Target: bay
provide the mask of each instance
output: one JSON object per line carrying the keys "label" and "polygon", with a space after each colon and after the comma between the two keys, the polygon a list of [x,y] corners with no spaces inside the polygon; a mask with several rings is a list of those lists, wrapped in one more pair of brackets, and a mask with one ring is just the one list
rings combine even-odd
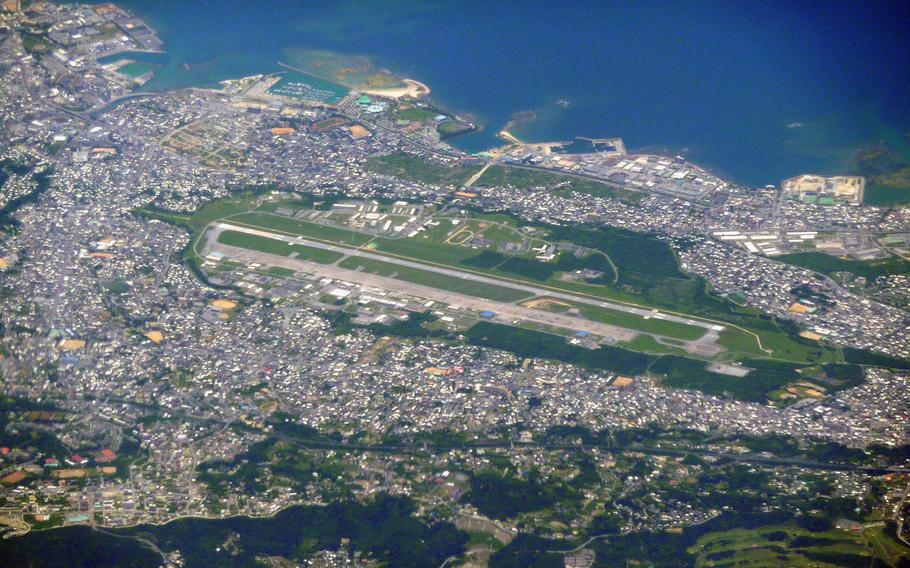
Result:
{"label": "bay", "polygon": [[294,64],[295,52],[317,50],[369,57],[376,66],[429,84],[435,102],[478,119],[485,131],[451,141],[470,152],[500,144],[494,135],[520,110],[533,119],[515,126],[512,133],[531,141],[620,136],[629,148],[681,154],[733,180],[750,185],[776,184],[786,177],[807,172],[827,174],[847,173],[859,149],[884,142],[910,159],[910,34],[905,33],[910,11],[907,3],[881,3],[873,7],[855,2],[635,2],[490,2],[346,0],[335,2],[264,0],[255,3],[232,0],[125,0],[121,3],[141,16],[160,32],[170,57],[146,88],[159,89],[216,84],[220,80],[281,70],[279,60]]}

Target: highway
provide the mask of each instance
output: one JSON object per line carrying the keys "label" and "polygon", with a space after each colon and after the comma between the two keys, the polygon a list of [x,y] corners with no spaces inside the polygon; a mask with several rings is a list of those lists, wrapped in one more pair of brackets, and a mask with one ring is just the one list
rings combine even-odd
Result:
{"label": "highway", "polygon": [[675,448],[634,445],[621,446],[603,443],[587,443],[575,444],[519,441],[515,440],[495,440],[470,442],[462,445],[452,444],[355,444],[325,440],[311,440],[281,433],[274,432],[269,434],[279,440],[299,444],[305,447],[312,448],[385,453],[414,453],[430,451],[438,454],[455,449],[491,449],[495,448],[561,450],[584,450],[597,449],[611,453],[633,452],[651,455],[680,456],[692,455],[706,457],[728,459],[735,462],[829,471],[856,471],[874,475],[884,475],[896,473],[906,474],[910,473],[910,467],[888,466],[870,466],[861,464],[842,462],[822,462],[806,459],[719,452],[697,448]]}
{"label": "highway", "polygon": [[[607,443],[580,443],[576,444],[510,440],[476,440],[461,444],[430,443],[362,444],[326,439],[313,439],[272,431],[261,431],[267,436],[313,449],[331,449],[349,451],[411,454],[423,452],[443,453],[455,449],[470,449],[493,448],[565,450],[597,449],[611,453],[635,452],[650,455],[684,456],[689,455],[728,459],[735,462],[831,471],[856,471],[873,475],[910,474],[910,466],[883,465],[876,466],[847,462],[824,462],[800,458],[789,458],[749,453],[729,453],[689,447],[658,447],[634,444],[622,445]],[[236,418],[199,416],[168,408],[167,410],[172,416],[195,422],[228,424],[235,422]],[[161,410],[160,406],[148,405],[117,397],[110,397],[111,401],[132,405],[142,409]]]}

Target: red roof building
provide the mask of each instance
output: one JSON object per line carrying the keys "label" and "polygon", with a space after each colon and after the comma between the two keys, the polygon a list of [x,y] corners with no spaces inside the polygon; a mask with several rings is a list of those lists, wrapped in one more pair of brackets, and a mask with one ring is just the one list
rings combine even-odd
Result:
{"label": "red roof building", "polygon": [[108,463],[112,462],[117,459],[117,454],[111,450],[106,448],[100,452],[95,455],[95,461],[99,463]]}

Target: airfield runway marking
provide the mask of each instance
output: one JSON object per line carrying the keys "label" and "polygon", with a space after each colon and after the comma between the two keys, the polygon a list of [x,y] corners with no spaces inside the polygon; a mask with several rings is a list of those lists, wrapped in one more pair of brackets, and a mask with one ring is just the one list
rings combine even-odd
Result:
{"label": "airfield runway marking", "polygon": [[[530,293],[536,295],[601,307],[606,309],[623,312],[647,319],[658,319],[706,329],[706,334],[695,340],[684,342],[687,350],[706,355],[716,354],[723,350],[716,342],[723,326],[668,314],[652,308],[640,308],[541,287],[421,262],[408,260],[397,256],[364,251],[362,246],[355,248],[336,245],[298,236],[292,236],[257,228],[220,221],[215,223],[217,234],[209,236],[210,242],[217,242],[218,234],[225,229],[326,250],[349,256],[356,253],[360,257],[420,270],[427,270],[465,280],[509,288]],[[576,322],[569,328],[574,329],[589,327],[595,322],[567,316]],[[400,284],[401,280],[389,279]],[[637,334],[646,332],[631,330]],[[434,288],[420,286],[430,290]],[[481,300],[486,303],[493,300]]]}
{"label": "airfield runway marking", "polygon": [[353,248],[298,236],[292,236],[232,223],[217,222],[217,227],[223,230],[231,230],[301,245],[310,246],[348,255],[356,252],[360,256],[373,260],[382,261],[411,268],[426,270],[430,269],[439,273],[467,280],[508,287],[540,296],[550,296],[569,301],[576,301],[604,308],[622,311],[644,318],[660,319],[702,328],[711,331],[720,331],[723,326],[668,314],[652,308],[641,308],[619,304],[600,299],[592,299],[585,296],[554,290],[550,288],[530,285],[509,280],[441,266],[430,263],[409,260],[393,255],[362,251],[361,247]]}
{"label": "airfield runway marking", "polygon": [[352,283],[364,287],[395,291],[402,294],[434,300],[446,304],[479,312],[490,310],[496,313],[495,322],[508,323],[517,320],[574,331],[582,330],[617,341],[629,341],[642,333],[635,330],[533,309],[514,304],[486,299],[396,279],[390,276],[385,276],[329,265],[321,265],[297,258],[293,258],[216,243],[211,248],[224,253],[230,258],[282,267],[297,271],[303,270],[314,276]]}

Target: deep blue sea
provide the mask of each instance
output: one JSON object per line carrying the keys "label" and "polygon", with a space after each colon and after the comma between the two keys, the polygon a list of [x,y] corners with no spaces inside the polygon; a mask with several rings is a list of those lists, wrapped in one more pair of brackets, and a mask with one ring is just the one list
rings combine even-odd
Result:
{"label": "deep blue sea", "polygon": [[487,130],[455,140],[455,144],[472,151],[498,145],[494,135],[518,111],[534,111],[536,119],[513,130],[521,138],[536,141],[582,137],[623,137],[628,147],[683,154],[698,163],[742,183],[762,186],[802,172],[844,173],[858,149],[883,140],[910,155],[910,5],[906,2],[701,1],[697,2],[526,1],[522,2],[370,0],[319,2],[280,0],[123,0],[119,3],[139,14],[158,30],[169,52],[169,62],[148,87],[157,89],[212,84],[219,80],[277,70],[276,62],[289,60],[289,50],[307,48],[370,56],[378,66],[429,84],[435,103],[475,116]]}

